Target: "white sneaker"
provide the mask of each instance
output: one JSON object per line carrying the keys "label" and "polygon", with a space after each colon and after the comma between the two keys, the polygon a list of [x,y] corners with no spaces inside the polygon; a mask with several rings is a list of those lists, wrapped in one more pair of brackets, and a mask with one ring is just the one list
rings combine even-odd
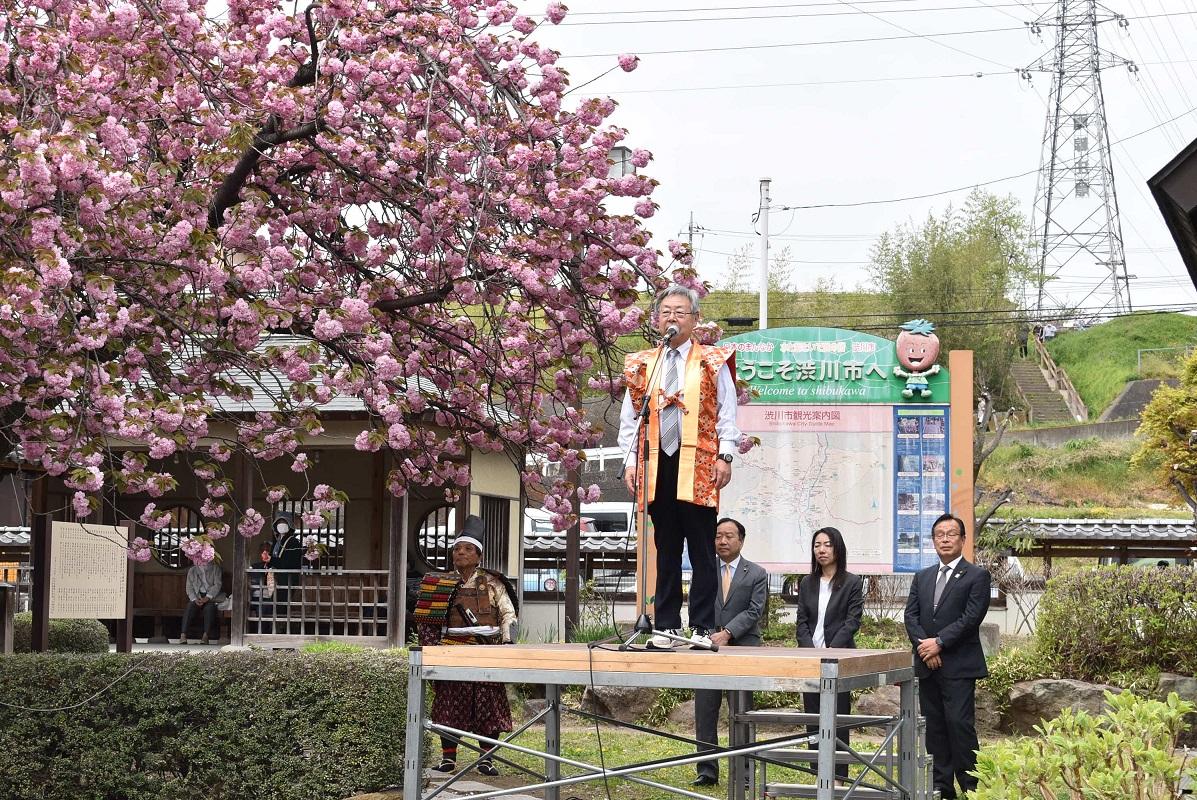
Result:
{"label": "white sneaker", "polygon": [[[682,645],[683,643],[662,634],[656,634],[651,637],[648,643],[648,647],[652,649],[671,649]],[[663,631],[663,633],[681,637],[681,631],[677,629],[667,629]]]}
{"label": "white sneaker", "polygon": [[711,649],[713,643],[710,637],[705,633],[695,631],[689,638],[693,649]]}

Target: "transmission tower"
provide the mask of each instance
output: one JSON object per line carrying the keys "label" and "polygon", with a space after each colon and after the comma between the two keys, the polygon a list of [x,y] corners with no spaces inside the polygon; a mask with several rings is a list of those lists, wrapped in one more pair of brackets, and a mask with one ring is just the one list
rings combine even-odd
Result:
{"label": "transmission tower", "polygon": [[[1046,13],[1029,26],[1036,35],[1044,28],[1056,28],[1055,48],[1020,72],[1030,82],[1031,72],[1048,72],[1053,75],[1045,123],[1032,222],[1034,234],[1033,263],[1037,268],[1034,303],[1041,316],[1047,307],[1098,308],[1102,314],[1118,314],[1132,310],[1100,72],[1111,67],[1125,67],[1133,74],[1138,68],[1133,62],[1099,47],[1098,25],[1113,21],[1123,28],[1129,24],[1124,16],[1105,9],[1094,0],[1060,0],[1053,16]],[[1053,285],[1056,281],[1094,287],[1078,301]]]}

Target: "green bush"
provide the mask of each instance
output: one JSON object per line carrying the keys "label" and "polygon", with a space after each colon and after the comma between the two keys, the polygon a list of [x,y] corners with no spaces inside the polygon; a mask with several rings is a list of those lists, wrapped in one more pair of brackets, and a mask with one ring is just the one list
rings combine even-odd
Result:
{"label": "green bush", "polygon": [[1118,673],[1177,672],[1188,675],[1197,674],[1197,571],[1187,567],[1154,568],[1146,569],[1128,566],[1095,568],[1052,579],[1040,604],[1036,633],[1037,648],[1052,669],[1067,677],[1091,681],[1103,681]]}
{"label": "green bush", "polygon": [[996,699],[997,711],[1003,714],[1009,704],[1009,694],[1015,683],[1053,677],[1057,677],[1045,657],[1034,646],[1004,649],[990,657],[987,661],[988,676],[978,682],[978,689],[989,692]]}
{"label": "green bush", "polygon": [[861,649],[910,649],[911,645],[910,641],[905,630],[904,622],[899,620],[877,617],[865,614],[862,618],[861,626],[855,637],[856,646]]}
{"label": "green bush", "polygon": [[1183,717],[1195,708],[1172,693],[1166,701],[1144,699],[1127,692],[1117,695],[1106,693],[1109,710],[1099,717],[1066,709],[1058,718],[1039,727],[1040,736],[1015,738],[980,750],[977,763],[978,787],[970,796],[971,800],[1006,800],[1013,798],[1084,798],[1088,800],[1169,800],[1177,796],[1183,761],[1177,752],[1178,740],[1185,727]]}
{"label": "green bush", "polygon": [[[49,651],[60,653],[104,653],[109,651],[109,638],[107,629],[98,621],[81,619],[50,619],[49,624]],[[14,615],[13,633],[14,653],[27,653],[31,652],[32,630],[32,615],[29,611]]]}
{"label": "green bush", "polygon": [[7,703],[33,710],[6,707],[0,717],[0,797],[28,800],[234,800],[332,800],[402,782],[407,663],[400,651],[379,653],[313,655],[240,652],[194,656],[159,653],[124,655],[15,655],[0,658],[0,695]]}
{"label": "green bush", "polygon": [[338,641],[320,641],[316,642],[308,642],[301,647],[301,651],[305,653],[319,654],[338,653],[357,653],[366,652],[372,649],[364,646]]}
{"label": "green bush", "polygon": [[782,615],[787,605],[786,601],[778,594],[768,594],[764,617],[761,622],[762,636],[763,641],[787,641],[796,642],[796,630],[794,621],[786,621],[782,619]]}

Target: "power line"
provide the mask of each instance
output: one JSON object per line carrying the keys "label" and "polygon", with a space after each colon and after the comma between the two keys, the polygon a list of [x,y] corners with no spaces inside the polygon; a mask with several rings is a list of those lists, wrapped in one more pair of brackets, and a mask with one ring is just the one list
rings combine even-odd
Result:
{"label": "power line", "polygon": [[[829,80],[767,83],[715,85],[709,86],[679,87],[666,87],[635,89],[621,89],[607,90],[597,94],[602,96],[659,93],[678,93],[685,92],[783,88],[794,87],[847,85],[969,78],[1009,77],[1013,73],[1008,70],[984,72],[980,71],[931,75],[885,76]],[[1196,63],[1197,59],[1181,59],[1166,61],[1137,61],[1138,66],[1150,66],[1168,63]]]}
{"label": "power line", "polygon": [[[645,9],[618,11],[570,12],[568,17],[630,15],[637,14],[698,13],[704,12],[793,8],[834,7],[842,4],[836,0],[831,2],[818,2],[727,6],[674,8],[670,9]],[[860,5],[887,5],[901,3],[921,2],[921,0],[860,0]],[[1025,2],[1020,4],[1029,8]],[[1052,3],[1043,3],[1044,6]]]}
{"label": "power line", "polygon": [[[905,40],[936,37],[963,36],[1024,30],[1023,26],[983,29],[925,34],[917,34],[883,37],[868,37],[848,39],[750,45],[740,45],[720,47],[688,48],[637,52],[638,56],[688,54],[712,52],[730,52],[753,50],[821,46]],[[608,53],[567,54],[561,56],[561,60],[588,58],[614,58],[623,53]]]}
{"label": "power line", "polygon": [[[918,39],[932,40],[957,36],[966,36],[1027,30],[1025,26],[1021,26],[928,33],[913,33],[899,36],[875,37],[750,45],[735,45],[719,47],[685,48],[636,52],[639,56],[662,55],[691,54],[714,52],[735,52],[739,51],[837,45]],[[615,58],[624,52],[606,52],[562,55],[559,60],[593,58]],[[1186,11],[1123,17],[1129,20],[1138,20],[1180,16],[1191,16],[1197,13],[1193,11]],[[984,58],[967,52],[957,50],[973,57]],[[896,27],[901,27],[887,20],[881,20]]]}
{"label": "power line", "polygon": [[[895,203],[935,197],[1025,177],[1038,172],[1038,168],[1018,174],[969,184],[935,192],[879,200],[861,201],[846,203],[832,203],[801,205],[780,205],[776,210],[804,210],[826,208],[843,208]],[[1171,118],[1146,129],[1111,142],[1111,146],[1117,145],[1146,134],[1197,111],[1197,105]]]}
{"label": "power line", "polygon": [[894,203],[935,197],[1025,177],[1037,173],[1037,168],[1018,174],[929,193],[878,200],[862,201],[847,203],[833,203],[787,206],[782,206],[779,210],[801,210],[825,208],[838,208],[867,206]]}
{"label": "power line", "polygon": [[[711,17],[691,17],[660,19],[626,20],[621,19],[603,20],[563,21],[560,26],[630,25],[709,22],[746,21],[768,19],[785,19],[854,16],[858,15],[927,13],[949,11],[960,11],[977,12],[993,9],[997,10],[1006,7],[1016,8],[1021,6],[1017,3],[999,5],[942,6],[938,7],[893,9],[885,9],[874,12],[856,9],[849,11],[824,11],[801,14],[757,14]],[[1018,21],[1023,21],[1015,16]]]}

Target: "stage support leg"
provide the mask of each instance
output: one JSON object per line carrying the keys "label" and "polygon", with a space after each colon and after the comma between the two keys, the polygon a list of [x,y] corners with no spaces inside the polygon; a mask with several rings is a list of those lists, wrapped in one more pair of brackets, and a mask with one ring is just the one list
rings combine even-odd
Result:
{"label": "stage support leg", "polygon": [[[559,756],[561,751],[560,732],[560,711],[561,687],[556,684],[548,684],[545,690],[546,704],[548,712],[545,718],[545,741],[546,753]],[[560,762],[553,759],[545,758],[545,766],[546,782],[554,782],[560,779]],[[559,788],[555,787],[545,788],[545,800],[559,800]]]}
{"label": "stage support leg", "polygon": [[[752,743],[752,728],[743,715],[752,708],[752,692],[728,690],[727,694],[729,706],[729,747],[743,746]],[[746,781],[751,780],[752,771],[748,757],[729,757],[727,766],[728,780],[728,800],[744,800]]]}
{"label": "stage support leg", "polygon": [[834,800],[834,786],[836,759],[836,724],[838,677],[839,666],[837,661],[824,659],[821,666],[820,693],[820,712],[816,796],[817,800]]}
{"label": "stage support leg", "polygon": [[419,647],[412,647],[409,651],[409,665],[407,711],[407,724],[404,760],[404,797],[410,800],[416,800],[422,796],[423,782],[424,719],[426,692],[425,682],[421,676],[422,654]]}
{"label": "stage support leg", "polygon": [[898,683],[900,692],[900,711],[898,740],[899,752],[899,784],[909,791],[911,797],[920,800],[924,797],[923,777],[924,773],[919,762],[917,743],[918,733],[917,680],[913,678]]}

